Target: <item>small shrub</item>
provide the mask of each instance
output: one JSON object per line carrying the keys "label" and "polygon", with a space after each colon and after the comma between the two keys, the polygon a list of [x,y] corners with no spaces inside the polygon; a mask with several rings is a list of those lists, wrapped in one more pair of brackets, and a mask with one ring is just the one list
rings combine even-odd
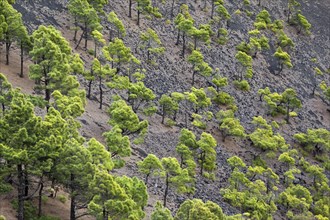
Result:
{"label": "small shrub", "polygon": [[93,56],[94,54],[94,50],[93,49],[89,49],[87,50],[88,54]]}
{"label": "small shrub", "polygon": [[43,195],[42,198],[42,202],[45,203],[48,201],[48,196]]}
{"label": "small shrub", "polygon": [[176,124],[176,122],[175,121],[171,119],[167,119],[165,122],[165,125],[169,127],[175,126]]}
{"label": "small shrub", "polygon": [[237,80],[233,82],[235,87],[239,89],[240,90],[244,91],[248,91],[250,90],[250,86],[248,82],[245,80],[239,81]]}
{"label": "small shrub", "polygon": [[64,204],[67,200],[66,196],[62,195],[58,195],[58,200],[62,203]]}

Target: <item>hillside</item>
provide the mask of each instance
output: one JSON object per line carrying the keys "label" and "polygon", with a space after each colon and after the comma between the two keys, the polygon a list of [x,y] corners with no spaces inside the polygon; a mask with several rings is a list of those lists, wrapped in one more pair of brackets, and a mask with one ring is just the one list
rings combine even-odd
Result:
{"label": "hillside", "polygon": [[[85,69],[84,73],[75,75],[80,85],[72,93],[67,92],[68,97],[82,97],[80,91],[88,91],[90,72],[95,78],[91,85],[91,95],[81,109],[74,107],[66,111],[75,98],[61,106],[53,94],[47,104],[57,110],[65,122],[71,124],[71,114],[79,124],[62,146],[75,145],[71,139],[76,139],[82,147],[91,146],[90,140],[94,138],[111,153],[112,168],[105,169],[123,188],[132,203],[122,206],[130,210],[126,216],[109,211],[106,218],[104,203],[103,210],[91,207],[91,201],[98,202],[93,192],[104,183],[96,183],[96,171],[90,182],[79,182],[75,192],[68,181],[58,173],[56,166],[42,175],[45,198],[49,193],[52,178],[61,189],[59,193],[68,199],[64,204],[51,197],[43,203],[43,214],[65,219],[73,219],[70,195],[76,195],[77,204],[84,204],[83,210],[77,211],[77,215],[87,211],[88,215],[80,219],[108,218],[115,219],[128,219],[129,212],[137,218],[150,219],[157,201],[163,201],[164,192],[168,192],[166,207],[178,219],[330,219],[329,193],[330,163],[330,102],[329,98],[330,76],[330,18],[328,14],[330,2],[319,0],[298,0],[299,6],[295,0],[262,1],[255,0],[240,2],[230,0],[216,1],[214,19],[211,19],[212,1],[151,1],[152,7],[143,8],[146,1],[141,1],[140,25],[137,25],[137,4],[134,0],[131,19],[128,15],[128,2],[115,0],[103,5],[104,14],[98,11],[100,26],[94,24],[89,28],[88,47],[84,49],[83,22],[77,26],[77,41],[73,40],[74,32],[74,20],[67,6],[70,1],[27,1],[17,0],[12,6],[22,14],[23,22],[30,35],[42,25],[53,25],[69,43],[70,53],[79,53]],[[38,71],[30,67],[39,63],[31,52],[36,43],[29,49],[30,56],[24,55],[24,78],[20,78],[20,47],[16,41],[11,46],[9,66],[5,64],[5,40],[0,35],[1,48],[0,59],[0,72],[5,75],[14,88],[21,88],[22,93],[44,97],[46,92],[35,89],[35,80],[29,79],[29,72]],[[178,175],[168,191],[164,181],[166,177],[151,173],[147,186],[148,200],[144,201],[143,187],[133,177],[137,177],[144,181],[145,176],[136,164],[152,153],[160,159],[165,173],[166,158],[175,157],[179,166],[172,176]],[[19,181],[11,159],[6,147],[12,144],[6,133],[6,114],[11,113],[12,95],[6,97],[0,87],[0,102],[7,106],[1,111],[0,146],[1,184],[7,184],[8,178],[15,182]],[[111,10],[115,12],[126,31],[126,36],[119,36],[132,54],[125,63],[126,54],[117,55],[113,45],[107,50],[114,54],[110,61],[101,47],[116,42],[115,37],[120,31],[108,31],[115,27],[106,19]],[[17,189],[0,195],[0,220],[2,215],[7,219],[16,219],[16,212],[10,203],[17,195]],[[147,33],[150,27],[155,31],[164,49],[163,53],[145,52],[141,32]],[[127,123],[130,127],[139,126],[135,129],[121,128],[116,137],[106,138],[105,132],[114,131],[125,119],[125,106],[119,106],[117,116],[113,110],[114,103],[118,103],[118,96],[134,109],[126,117],[131,116]],[[23,165],[29,169],[30,191],[40,190],[39,172],[33,165],[42,159],[36,157],[35,163]],[[223,5],[231,17],[227,20],[221,17],[219,24],[228,34],[221,32],[222,38],[217,36],[217,10]],[[280,45],[289,56],[289,65],[275,56]],[[187,207],[188,213],[179,205],[196,198],[200,199],[205,203]],[[210,200],[221,207],[223,214],[216,214],[216,207],[198,210]],[[48,114],[45,107],[34,107],[35,114],[45,120]],[[167,95],[178,108],[162,105],[162,95]],[[296,135],[311,130],[320,133],[322,128],[322,134],[314,133],[307,142],[302,141],[306,136]],[[181,138],[184,127],[197,137],[192,141],[186,137]],[[125,155],[125,137],[129,138],[131,155]],[[94,28],[104,35],[96,41],[91,35]],[[143,114],[149,105],[158,109],[150,115]],[[311,25],[310,29],[300,23],[301,14]],[[236,57],[240,51],[250,59],[241,61]],[[153,215],[153,219],[170,219],[163,210],[163,217]],[[185,152],[179,155],[177,146],[186,145]],[[144,46],[159,47],[149,39]],[[60,90],[70,82],[54,84]],[[101,90],[103,94],[103,109],[99,108]],[[204,57],[193,60],[193,53],[199,53]],[[263,17],[258,13],[265,9],[270,15]],[[173,92],[180,93],[182,97],[176,101]],[[96,8],[100,1],[87,1]],[[94,58],[98,58],[100,66],[92,70],[96,66]],[[36,195],[33,203],[37,209],[38,201]],[[288,8],[292,17],[288,23]],[[190,212],[196,212],[194,217],[188,217]],[[107,75],[98,78],[103,70]],[[126,174],[130,179],[119,179]],[[8,99],[9,103],[3,101],[2,96]],[[84,101],[77,101],[77,107]],[[108,164],[99,158],[101,164]],[[130,186],[128,181],[136,181]],[[81,35],[80,45],[76,46]],[[242,159],[234,161],[227,158]],[[158,12],[162,18],[156,18]],[[174,7],[171,17],[172,2]],[[12,188],[20,189],[13,184]],[[146,130],[144,122],[148,122]]]}

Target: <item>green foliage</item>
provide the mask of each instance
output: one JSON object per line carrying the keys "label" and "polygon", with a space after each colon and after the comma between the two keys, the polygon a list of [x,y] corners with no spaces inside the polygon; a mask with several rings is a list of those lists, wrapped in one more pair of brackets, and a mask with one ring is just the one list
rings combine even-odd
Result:
{"label": "green foliage", "polygon": [[330,100],[330,86],[326,86],[328,85],[324,82],[326,81],[322,81],[320,85],[320,87],[324,93],[325,97],[329,100]]}
{"label": "green foliage", "polygon": [[166,201],[168,193],[169,188],[173,187],[176,189],[177,193],[190,193],[194,192],[195,188],[194,187],[194,180],[189,174],[187,169],[181,169],[179,164],[176,158],[170,157],[168,158],[162,158],[161,161],[165,178],[165,185],[164,200],[164,204],[163,204],[166,208]]}
{"label": "green foliage", "polygon": [[147,59],[150,60],[152,54],[156,55],[160,55],[164,53],[165,49],[165,47],[163,47],[161,41],[158,36],[156,32],[150,28],[148,28],[146,32],[142,32],[140,35],[140,48],[146,51],[147,51]]}
{"label": "green foliage", "polygon": [[210,201],[207,201],[205,204],[202,200],[198,199],[188,200],[190,199],[187,200],[181,204],[178,210],[174,219],[177,220],[210,220],[208,219],[217,220],[224,220],[225,218],[221,208],[217,204]]}
{"label": "green foliage", "polygon": [[268,28],[271,23],[270,15],[268,11],[267,10],[263,10],[257,15],[256,20],[254,24],[255,28],[259,30],[266,29]]}
{"label": "green foliage", "polygon": [[236,156],[233,156],[227,159],[228,164],[233,168],[231,169],[238,168],[245,168],[246,166],[246,165],[242,160],[240,157]]}
{"label": "green foliage", "polygon": [[142,161],[137,162],[138,167],[140,172],[145,175],[146,175],[145,182],[146,185],[148,183],[148,179],[150,175],[153,176],[158,176],[162,173],[161,172],[163,169],[161,162],[158,157],[152,154],[148,154],[148,156]]}
{"label": "green foliage", "polygon": [[299,34],[303,29],[306,34],[310,35],[311,24],[308,21],[305,16],[304,16],[300,13],[298,13],[297,16],[297,21],[299,28]]}
{"label": "green foliage", "polygon": [[[241,71],[238,72],[238,78],[242,83],[243,79],[243,73],[245,72],[247,78],[252,78],[253,74],[252,66],[253,62],[253,61],[252,57],[245,52],[239,51],[238,51],[235,56],[240,65]],[[246,49],[246,50],[250,51],[251,46],[250,48],[249,44]],[[239,86],[242,88],[244,87]],[[246,87],[245,88],[246,90]]]}
{"label": "green foliage", "polygon": [[93,197],[92,201],[88,203],[88,208],[93,215],[99,218],[108,218],[109,215],[111,218],[122,219],[142,219],[145,215],[143,211],[142,212],[142,207],[145,206],[148,196],[146,191],[146,187],[141,180],[139,180],[135,177],[131,178],[124,176],[115,178],[106,172],[100,171],[95,174],[93,179],[90,183],[90,186],[93,192]]}
{"label": "green foliage", "polygon": [[0,103],[1,107],[0,110],[4,116],[4,112],[7,105],[8,106],[10,102],[10,99],[12,87],[10,83],[8,81],[6,77],[6,76],[1,73],[0,74]]}
{"label": "green foliage", "polygon": [[300,210],[300,212],[306,213],[309,209],[313,200],[311,195],[308,189],[300,185],[293,185],[285,189],[279,196],[279,202],[285,206],[289,209],[288,213],[289,215],[289,211],[293,212],[296,210]]}
{"label": "green foliage", "polygon": [[108,111],[109,115],[110,115],[110,119],[108,123],[113,126],[117,126],[121,129],[123,134],[140,133],[138,134],[142,137],[146,134],[148,126],[148,122],[144,120],[145,121],[140,121],[138,117],[134,112],[131,106],[127,105],[125,101],[120,99],[118,100],[113,102],[110,107]]}
{"label": "green foliage", "polygon": [[330,132],[325,129],[321,128],[319,129],[309,129],[308,128],[307,133],[299,133],[294,135],[294,137],[302,146],[306,151],[311,152],[312,152],[314,156],[318,156],[327,155],[328,152],[330,152]]}
{"label": "green foliage", "polygon": [[234,83],[234,86],[240,90],[244,91],[248,91],[250,90],[250,86],[248,82],[249,81],[244,80],[238,81],[240,80],[236,80],[232,83]]}
{"label": "green foliage", "polygon": [[112,39],[112,35],[114,31],[115,33],[117,38],[121,38],[126,36],[126,31],[124,26],[122,22],[118,17],[116,13],[113,11],[111,11],[108,16],[107,19],[110,24],[110,36],[109,38],[110,42]]}
{"label": "green foliage", "polygon": [[138,16],[137,24],[138,26],[140,21],[139,18],[140,13],[154,16],[156,18],[161,18],[162,16],[157,7],[153,7],[152,4],[151,0],[136,0],[137,4]]}
{"label": "green foliage", "polygon": [[6,63],[8,66],[9,62],[9,55],[12,43],[16,42],[23,45],[25,43],[29,43],[26,41],[29,41],[27,31],[24,25],[22,20],[22,16],[9,2],[5,0],[0,2],[0,42],[4,43],[6,47]]}
{"label": "green foliage", "polygon": [[281,30],[277,32],[278,43],[277,41],[278,46],[279,46],[284,49],[289,48],[293,48],[294,46],[294,44],[291,38],[290,38],[285,34],[283,30]]}
{"label": "green foliage", "polygon": [[216,157],[217,155],[215,149],[217,145],[217,143],[213,136],[209,133],[203,132],[200,137],[200,140],[197,141],[197,145],[199,148],[200,153],[199,154],[200,171],[201,175],[203,175],[203,171],[206,171],[210,173],[214,171],[216,168]]}
{"label": "green foliage", "polygon": [[179,139],[179,145],[181,144],[186,146],[191,150],[196,150],[198,147],[195,134],[191,131],[185,128],[183,128],[182,130],[181,128]]}
{"label": "green foliage", "polygon": [[79,71],[75,68],[77,67],[76,62],[80,62],[80,58],[72,54],[70,45],[57,29],[51,26],[47,27],[42,25],[32,34],[33,40],[33,48],[30,54],[35,64],[30,65],[30,71],[29,75],[31,79],[35,80],[40,83],[35,87],[45,91],[45,101],[49,102],[52,91],[58,90],[61,94],[69,96],[77,96],[84,100],[85,92],[79,89],[80,85],[76,78],[76,77],[70,75],[71,73]]}
{"label": "green foliage", "polygon": [[[91,31],[97,30],[101,30],[102,28],[101,24],[100,23],[100,19],[97,12],[99,9],[99,11],[103,9],[99,8],[95,8],[90,4],[94,4],[97,1],[91,0],[70,0],[67,6],[71,15],[73,16],[74,20],[75,30],[74,41],[78,40],[76,38],[77,32],[79,28],[78,29],[79,26],[82,31],[81,39],[85,34],[85,48],[87,48],[87,41],[88,35],[93,32]],[[97,2],[104,1],[105,0],[101,0]],[[80,46],[78,44],[76,47]]]}
{"label": "green foliage", "polygon": [[157,202],[155,208],[154,212],[151,215],[151,220],[173,220],[173,218],[171,214],[170,210],[162,206],[160,202]]}
{"label": "green foliage", "polygon": [[255,146],[259,148],[263,151],[272,151],[276,152],[279,148],[280,149],[284,150],[288,148],[288,145],[283,137],[279,134],[274,134],[272,127],[268,125],[267,121],[260,116],[256,117],[254,117],[252,123],[256,125],[255,129],[249,136],[254,145]]}
{"label": "green foliage", "polygon": [[281,73],[283,69],[284,65],[285,66],[289,68],[292,68],[293,66],[291,62],[291,58],[289,54],[287,52],[283,51],[281,47],[279,46],[274,54],[274,58],[275,56],[279,61],[280,70],[279,73]]}
{"label": "green foliage", "polygon": [[186,97],[186,98],[192,105],[195,113],[197,113],[201,110],[210,106],[211,104],[211,99],[207,97],[207,96],[204,89],[202,88],[198,89],[194,87],[192,87],[191,90],[191,92],[186,92],[184,93]]}
{"label": "green foliage", "polygon": [[188,58],[188,62],[192,64],[193,66],[193,72],[192,81],[192,85],[194,85],[195,81],[195,74],[197,73],[201,75],[201,76],[208,77],[210,76],[213,70],[212,69],[209,65],[209,64],[204,61],[204,57],[200,51],[194,50],[193,50],[191,54]]}
{"label": "green foliage", "polygon": [[117,72],[121,70],[122,69],[120,69],[122,65],[126,65],[132,63],[134,63],[139,64],[140,62],[132,53],[130,48],[125,46],[124,42],[120,39],[119,38],[115,38],[112,42],[109,43],[109,45],[104,47],[103,49],[103,53],[105,57],[107,60],[112,62],[117,63]]}
{"label": "green foliage", "polygon": [[[273,200],[271,200],[272,192],[269,192],[269,183],[270,179],[267,178],[267,183],[266,183],[259,179],[253,182],[251,181],[236,167],[233,171],[229,179],[230,183],[230,187],[225,189],[221,189],[220,192],[225,200],[226,201],[230,202],[231,205],[238,207],[248,213],[246,214],[252,218],[261,219],[266,219],[272,216],[272,215],[277,209],[275,204]],[[264,171],[264,169],[259,166],[258,170]],[[253,179],[257,173],[252,175],[252,179]],[[250,170],[254,169],[256,172],[255,168],[250,168]],[[264,172],[259,172],[260,174]]]}
{"label": "green foliage", "polygon": [[217,118],[220,123],[220,124],[219,128],[222,134],[222,138],[223,142],[224,142],[227,136],[245,137],[245,130],[243,126],[241,125],[239,120],[234,117],[234,112],[231,110],[225,110],[227,111],[220,110],[217,114]]}
{"label": "green foliage", "polygon": [[58,195],[57,197],[60,202],[64,204],[64,202],[65,204],[67,200],[66,196],[62,195]]}
{"label": "green foliage", "polygon": [[169,115],[174,115],[177,110],[178,112],[179,106],[178,102],[175,101],[172,97],[165,94],[163,94],[159,100],[159,103],[162,114],[162,123],[164,123],[164,119],[166,115],[171,116]]}
{"label": "green foliage", "polygon": [[290,88],[285,90],[282,94],[276,93],[270,93],[269,89],[265,88],[265,90],[259,90],[259,94],[263,95],[263,99],[266,103],[268,108],[269,113],[273,116],[277,115],[278,114],[282,114],[286,115],[286,121],[289,122],[290,112],[291,112],[295,109],[298,109],[302,107],[302,105],[300,99],[298,99],[297,94],[295,90]]}

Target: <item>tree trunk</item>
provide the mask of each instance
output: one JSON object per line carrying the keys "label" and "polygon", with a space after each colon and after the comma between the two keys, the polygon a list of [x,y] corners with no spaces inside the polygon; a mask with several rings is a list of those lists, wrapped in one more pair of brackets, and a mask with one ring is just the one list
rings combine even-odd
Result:
{"label": "tree trunk", "polygon": [[105,207],[103,207],[103,220],[108,220],[107,213]]}
{"label": "tree trunk", "polygon": [[75,214],[75,205],[76,207],[75,201],[75,197],[74,193],[75,193],[73,182],[74,180],[74,176],[72,173],[70,176],[70,181],[71,181],[70,185],[71,191],[71,196],[70,211],[70,220],[74,220],[76,219]]}
{"label": "tree trunk", "polygon": [[100,104],[99,109],[102,109],[103,100],[103,96],[102,81],[102,77],[99,77],[99,84],[100,98]]}
{"label": "tree trunk", "polygon": [[24,56],[24,49],[22,41],[20,45],[21,52],[20,57],[21,55],[20,64],[20,77],[23,78],[23,73],[24,75],[23,70]]}
{"label": "tree trunk", "polygon": [[84,35],[85,35],[85,31],[83,31],[83,33],[81,35],[77,45],[76,46],[75,48],[76,50],[79,46],[82,40]]}
{"label": "tree trunk", "polygon": [[[140,23],[140,10],[138,10],[137,13],[137,24],[139,27]],[[139,7],[139,6],[138,5],[138,7]]]}
{"label": "tree trunk", "polygon": [[[110,28],[109,33],[109,42],[112,42],[112,38],[113,32]],[[118,35],[118,37],[119,37],[119,36]]]}
{"label": "tree trunk", "polygon": [[94,49],[94,58],[98,57],[97,56],[97,42],[96,40],[95,40],[94,44],[95,42]]}
{"label": "tree trunk", "polygon": [[287,123],[291,123],[289,121],[289,115],[290,117],[289,113],[290,109],[289,108],[289,103],[287,103],[286,114],[286,119]]}
{"label": "tree trunk", "polygon": [[168,192],[169,185],[168,178],[168,173],[166,173],[166,184],[165,182],[166,186],[165,188],[164,197],[163,206],[166,207],[166,200]]}
{"label": "tree trunk", "polygon": [[178,30],[177,39],[176,43],[174,44],[177,45],[179,44],[180,33],[180,30]]}
{"label": "tree trunk", "polygon": [[145,184],[147,187],[148,180],[150,173],[148,173],[145,178]]}
{"label": "tree trunk", "polygon": [[194,40],[194,50],[198,49],[197,48],[197,37],[195,37]]}
{"label": "tree trunk", "polygon": [[25,167],[24,172],[24,196],[27,197],[29,193],[29,183],[27,170]]}
{"label": "tree trunk", "polygon": [[6,42],[6,65],[9,65],[9,54],[10,50],[11,42]]}
{"label": "tree trunk", "polygon": [[17,166],[18,178],[18,202],[17,219],[20,220],[24,220],[24,186],[24,180],[23,173],[22,164],[18,164]]}
{"label": "tree trunk", "polygon": [[[195,81],[195,76],[196,72],[197,71],[193,70],[192,81],[192,87],[194,85]],[[192,67],[195,69],[195,66]]]}
{"label": "tree trunk", "polygon": [[205,152],[202,152],[201,155],[201,162],[200,175],[203,176],[203,171],[205,156]]}
{"label": "tree trunk", "polygon": [[163,104],[162,109],[162,119],[161,123],[164,124],[165,112],[165,108]]}
{"label": "tree trunk", "polygon": [[78,26],[77,22],[77,18],[75,16],[74,21],[75,28],[73,40],[75,42],[77,41],[76,37],[77,39]]}
{"label": "tree trunk", "polygon": [[40,186],[38,198],[39,202],[38,200],[38,217],[41,217],[42,211],[42,195],[43,187],[44,187],[42,178],[41,176],[40,185]]}
{"label": "tree trunk", "polygon": [[130,17],[132,17],[131,14],[132,4],[132,0],[129,0],[129,13],[128,17],[132,18]]}
{"label": "tree trunk", "polygon": [[93,80],[89,80],[88,86],[88,90],[87,97],[89,100],[91,97],[91,88]]}
{"label": "tree trunk", "polygon": [[182,37],[183,41],[183,45],[182,56],[184,59],[185,51],[185,45],[186,47],[185,43],[186,45],[185,40],[185,34],[183,33]]}

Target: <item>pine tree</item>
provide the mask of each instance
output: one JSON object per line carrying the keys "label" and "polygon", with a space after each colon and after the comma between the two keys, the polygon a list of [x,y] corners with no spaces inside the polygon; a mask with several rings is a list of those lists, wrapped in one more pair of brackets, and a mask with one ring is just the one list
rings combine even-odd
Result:
{"label": "pine tree", "polygon": [[15,91],[8,110],[5,112],[4,116],[0,117],[0,157],[4,159],[7,164],[7,168],[11,175],[15,176],[15,183],[17,187],[17,199],[18,203],[17,220],[24,220],[24,201],[30,198],[29,195],[29,181],[28,176],[30,165],[34,164],[38,160],[33,155],[33,147],[36,145],[39,132],[40,132],[41,118],[36,116],[34,113],[34,106],[23,94],[18,91]]}
{"label": "pine tree", "polygon": [[122,22],[118,17],[116,13],[113,11],[111,12],[110,12],[107,18],[108,22],[110,23],[109,32],[109,41],[111,42],[113,38],[114,33],[116,34],[115,37],[120,39],[126,36],[126,30]]}
{"label": "pine tree", "polygon": [[254,131],[249,135],[249,137],[255,146],[259,148],[264,152],[268,153],[275,152],[279,149],[286,150],[288,147],[288,145],[283,137],[279,134],[274,134],[273,128],[269,125],[268,125],[267,121],[260,116],[256,117],[254,117],[252,122],[256,127]]}
{"label": "pine tree", "polygon": [[205,204],[202,200],[198,199],[195,199],[191,200],[189,199],[187,200],[181,204],[178,210],[174,219],[177,220],[210,220],[208,219],[217,220],[223,220],[225,219],[225,215],[223,213],[222,209],[216,203],[209,201],[208,200]]}
{"label": "pine tree", "polygon": [[301,144],[303,148],[309,152],[312,152],[314,156],[319,155],[326,155],[328,151],[329,153],[330,151],[330,131],[327,131],[329,130],[322,128],[318,128],[320,129],[308,129],[306,133],[298,133],[294,135],[294,139],[295,139]]}
{"label": "pine tree", "polygon": [[131,145],[130,140],[128,136],[122,134],[122,129],[120,129],[118,125],[114,125],[110,131],[103,133],[103,135],[105,138],[107,149],[111,154],[112,160],[115,164],[115,168],[120,168],[124,166],[126,162],[121,158],[123,157],[127,157],[131,155]]}
{"label": "pine tree", "polygon": [[219,128],[222,134],[222,139],[224,143],[227,136],[230,136],[245,137],[245,130],[243,126],[241,125],[239,120],[234,117],[234,112],[231,110],[225,110],[227,111],[220,110],[217,114],[217,118],[220,123],[220,124]]}
{"label": "pine tree", "polygon": [[135,0],[137,3],[137,24],[139,27],[140,23],[140,14],[146,14],[154,16],[156,18],[161,18],[162,16],[157,7],[152,7],[151,0]]}
{"label": "pine tree", "polygon": [[132,63],[140,64],[140,62],[132,53],[130,48],[125,46],[124,42],[120,39],[116,38],[111,42],[110,41],[109,45],[104,47],[103,49],[103,53],[106,59],[112,63],[111,68],[114,68],[114,63],[117,63],[117,73],[121,72],[121,67],[126,65]]}
{"label": "pine tree", "polygon": [[298,99],[296,91],[294,89],[288,88],[290,89],[286,89],[282,94],[282,102],[284,105],[285,110],[286,108],[286,120],[289,124],[289,119],[290,115],[294,115],[293,110],[297,108],[301,108],[302,107],[302,103],[301,103],[300,99]]}
{"label": "pine tree", "polygon": [[186,48],[186,39],[193,27],[194,21],[188,11],[188,6],[184,4],[180,6],[181,12],[182,13],[179,13],[175,19],[174,24],[175,22],[176,27],[178,30],[177,40],[176,45],[180,44],[179,43],[180,35],[181,32],[182,38],[182,42],[183,46],[182,53],[182,57],[184,57]]}
{"label": "pine tree", "polygon": [[[200,139],[197,143],[200,152],[199,156],[200,166],[200,174],[203,175],[203,171],[211,172],[215,170],[216,168],[216,154],[217,156],[215,149],[217,145],[217,143],[213,136],[211,134],[203,132],[201,135]],[[212,178],[212,175],[210,175],[210,178]]]}
{"label": "pine tree", "polygon": [[242,70],[239,71],[238,75],[239,80],[243,80],[243,72],[245,72],[247,78],[252,78],[252,64],[253,60],[252,57],[244,52],[240,51],[239,50],[235,56],[240,65]]}
{"label": "pine tree", "polygon": [[280,74],[282,71],[284,66],[287,66],[288,68],[292,68],[293,66],[291,62],[291,58],[289,54],[287,52],[283,51],[281,47],[279,46],[274,54],[274,58],[275,56],[279,61],[279,67],[280,69],[278,74]]}
{"label": "pine tree", "polygon": [[138,117],[134,112],[131,106],[128,106],[124,100],[119,99],[119,100],[114,101],[111,105],[108,111],[109,115],[110,115],[110,119],[108,123],[113,126],[118,126],[122,131],[122,133],[127,135],[136,133],[140,134],[136,141],[140,142],[146,134],[148,127],[148,123],[146,120],[140,121]]}
{"label": "pine tree", "polygon": [[158,36],[156,32],[150,28],[148,28],[146,32],[142,32],[140,35],[140,39],[141,43],[140,44],[140,48],[146,51],[147,51],[147,59],[149,62],[151,54],[160,55],[164,53],[165,49],[166,48],[162,46],[162,43]]}
{"label": "pine tree", "polygon": [[12,85],[8,82],[7,78],[1,72],[0,74],[0,100],[2,115],[6,114],[5,113],[6,105],[7,107],[10,103],[10,98],[11,94],[10,94],[12,89]]}
{"label": "pine tree", "polygon": [[161,162],[158,157],[152,154],[148,154],[148,156],[142,161],[140,161],[137,163],[139,170],[141,173],[146,175],[145,178],[145,182],[146,186],[148,184],[148,180],[150,176],[159,176],[163,168]]}
{"label": "pine tree", "polygon": [[45,91],[45,101],[49,103],[51,97],[51,93],[55,90],[59,90],[63,95],[78,96],[84,99],[85,93],[79,89],[79,84],[75,77],[69,75],[75,71],[76,63],[71,61],[77,61],[81,59],[72,59],[73,55],[71,52],[71,48],[68,43],[61,35],[61,33],[51,26],[47,27],[41,25],[33,34],[33,48],[30,54],[35,64],[30,65],[30,71],[29,75],[31,79],[34,79],[38,83],[37,88]]}
{"label": "pine tree", "polygon": [[197,50],[198,42],[201,41],[207,44],[210,44],[210,38],[213,33],[212,29],[211,29],[210,25],[206,24],[202,25],[200,25],[199,28],[193,27],[192,28],[189,32],[189,37],[190,35],[193,39],[194,45],[194,50]]}
{"label": "pine tree", "polygon": [[165,94],[163,94],[159,100],[159,103],[161,111],[162,119],[161,123],[164,124],[164,120],[167,115],[169,116],[174,114],[178,109],[179,107],[177,103],[177,102],[174,101],[172,97]]}
{"label": "pine tree", "polygon": [[111,69],[109,65],[102,65],[98,59],[96,57],[93,62],[92,67],[93,72],[98,79],[98,84],[100,96],[99,95],[99,100],[100,106],[99,104],[99,109],[102,109],[103,103],[103,81],[108,79],[109,77],[114,75],[116,71],[115,69]]}
{"label": "pine tree", "polygon": [[76,50],[78,48],[82,39],[85,38],[85,46],[83,47],[87,48],[87,43],[89,34],[91,34],[93,30],[98,30],[102,29],[98,15],[96,9],[92,6],[91,6],[87,0],[70,0],[68,3],[68,7],[69,11],[72,15],[74,17],[75,31],[73,40],[75,41],[77,40],[76,36],[78,31],[79,26],[82,31],[82,33],[80,38],[76,46]]}
{"label": "pine tree", "polygon": [[90,195],[90,191],[86,190],[89,184],[92,180],[95,169],[92,163],[93,161],[92,156],[88,149],[83,146],[75,139],[72,139],[67,141],[64,146],[63,151],[60,157],[60,162],[56,168],[56,172],[58,173],[58,178],[59,182],[63,184],[68,186],[71,197],[70,210],[70,220],[74,220],[80,216],[77,216],[77,210],[80,206],[78,202],[84,203],[89,202]]}
{"label": "pine tree", "polygon": [[162,164],[165,177],[165,190],[164,194],[163,203],[164,207],[166,207],[166,204],[168,192],[170,187],[175,187],[176,191],[180,193],[183,193],[190,192],[194,191],[193,183],[193,179],[189,176],[188,171],[185,169],[181,169],[179,164],[176,158],[170,157],[168,158],[162,158],[161,161]]}
{"label": "pine tree", "polygon": [[151,220],[173,220],[172,214],[171,214],[170,210],[162,206],[162,204],[158,201],[155,206],[155,210],[152,212],[151,216]]}
{"label": "pine tree", "polygon": [[12,5],[6,1],[1,1],[0,4],[0,14],[2,22],[1,26],[2,38],[0,36],[0,40],[1,40],[1,38],[5,45],[6,53],[6,65],[9,65],[9,60],[10,50],[13,42],[20,42],[19,38],[20,39],[24,37],[24,32],[21,31],[25,29],[25,28],[23,24],[22,17],[22,15],[15,9],[14,9]]}
{"label": "pine tree", "polygon": [[194,49],[192,53],[188,58],[188,62],[189,62],[193,65],[192,84],[193,86],[195,82],[195,76],[198,72],[201,76],[208,77],[212,74],[212,69],[209,65],[209,64],[204,61],[204,57],[200,51],[195,50]]}

